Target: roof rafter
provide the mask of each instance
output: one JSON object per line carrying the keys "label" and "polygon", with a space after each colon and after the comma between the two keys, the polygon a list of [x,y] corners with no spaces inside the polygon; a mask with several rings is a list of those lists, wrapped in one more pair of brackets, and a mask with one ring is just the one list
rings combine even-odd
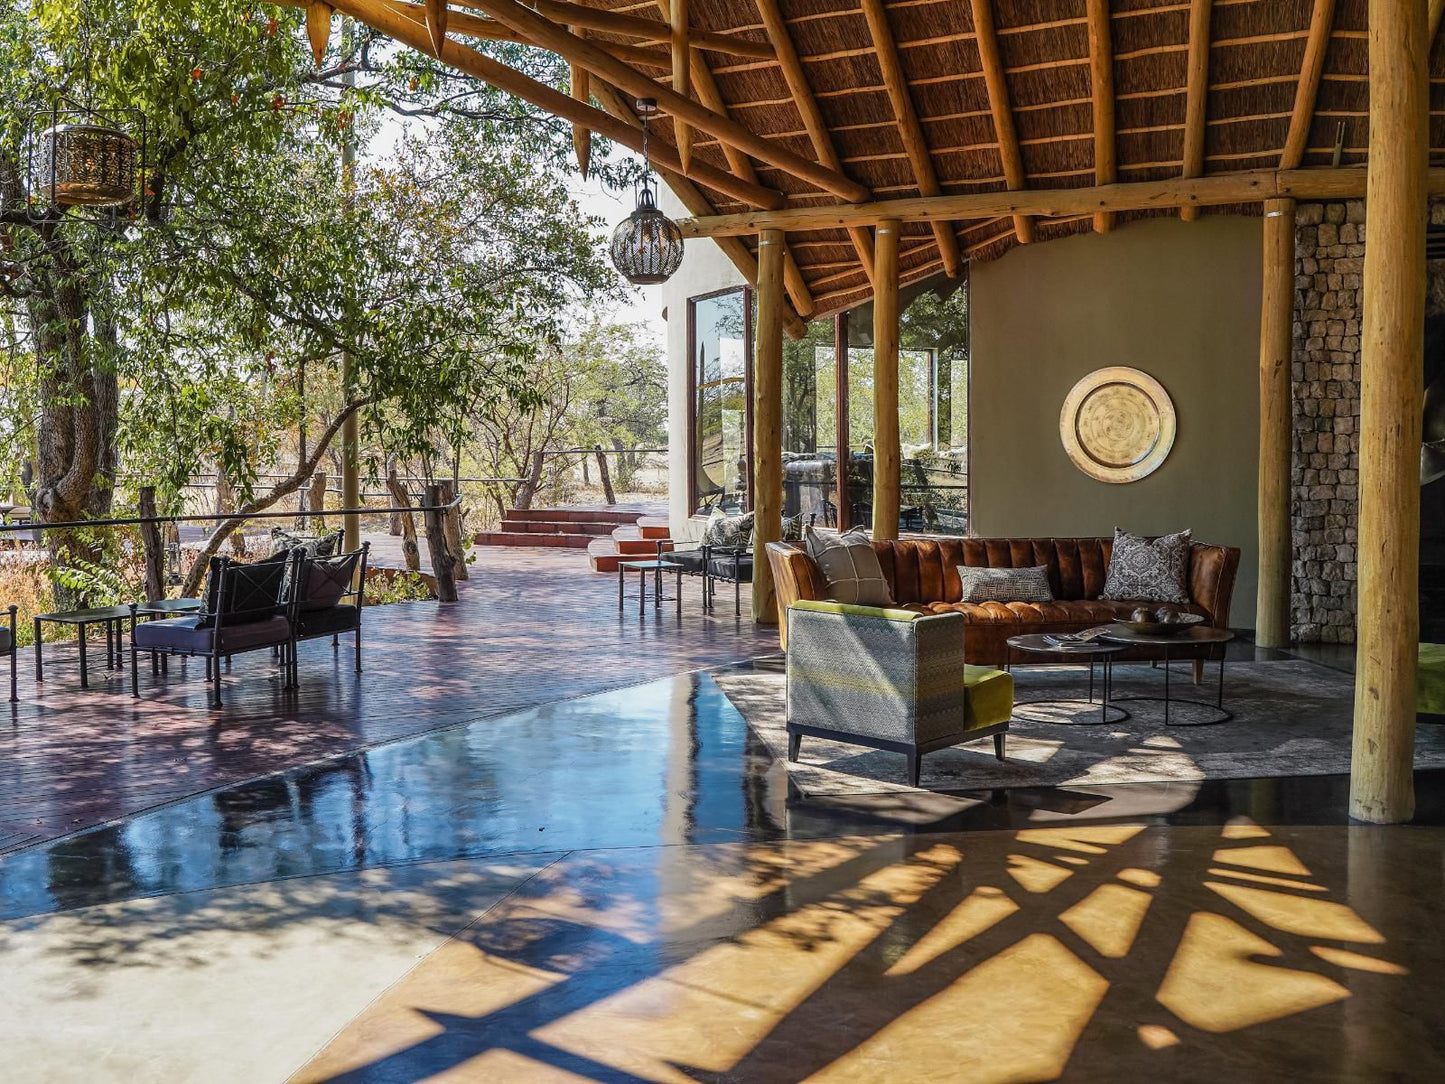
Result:
{"label": "roof rafter", "polygon": [[579,37],[513,0],[474,0],[477,7],[526,36],[533,45],[555,52],[564,59],[578,63],[619,89],[640,97],[653,97],[668,114],[734,145],[759,160],[853,203],[867,198],[869,190],[845,176],[770,141],[733,120],[680,95]]}
{"label": "roof rafter", "polygon": [[[1183,163],[1181,176],[1187,179],[1201,176],[1204,168],[1205,136],[1207,110],[1210,39],[1211,0],[1190,0],[1186,93],[1186,119],[1183,147]],[[1194,221],[1198,216],[1198,207],[1185,206],[1180,208],[1180,217],[1185,221]]]}
{"label": "roof rafter", "polygon": [[[1116,121],[1115,112],[1112,41],[1109,0],[1087,0],[1087,12],[1091,78],[1091,90],[1095,170],[1095,182],[1100,185],[1112,184],[1117,178]],[[1113,214],[1100,212],[1092,218],[1096,232],[1107,232],[1113,226]]]}
{"label": "roof rafter", "polygon": [[[811,143],[821,162],[840,172],[843,168],[827,125],[823,119],[790,33],[776,0],[755,0],[767,34],[774,44],[780,68]],[[867,227],[849,228],[849,236],[864,272],[871,283],[874,273],[873,246],[872,237]]]}
{"label": "roof rafter", "polygon": [[[1012,112],[1006,76],[999,51],[993,16],[991,0],[971,0],[974,29],[996,134],[1007,188],[1011,191],[1023,190],[1028,186]],[[1033,227],[1027,216],[1015,215],[1014,230],[1019,243],[1029,243],[1033,238]]]}
{"label": "roof rafter", "polygon": [[1280,168],[1296,168],[1302,164],[1314,119],[1317,96],[1329,44],[1334,15],[1336,0],[1315,0],[1308,37],[1286,142],[1280,161]]}
{"label": "roof rafter", "polygon": [[[863,0],[862,6],[884,82],[898,126],[899,135],[907,153],[919,192],[924,197],[940,194],[941,190],[932,158],[899,58],[897,47],[882,0]],[[952,279],[962,274],[962,261],[954,226],[938,220],[931,225],[945,271]]]}

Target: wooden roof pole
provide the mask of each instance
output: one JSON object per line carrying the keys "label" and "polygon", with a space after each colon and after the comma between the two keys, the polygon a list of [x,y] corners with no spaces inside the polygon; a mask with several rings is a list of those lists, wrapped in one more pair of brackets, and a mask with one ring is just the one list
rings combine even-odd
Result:
{"label": "wooden roof pole", "polygon": [[[975,37],[985,80],[1007,188],[1012,192],[1026,188],[1027,184],[1020,147],[1014,123],[1006,77],[999,51],[991,4],[991,0],[971,0]],[[1014,215],[1014,233],[1020,243],[1027,243],[1033,240],[1033,225],[1025,215]]]}
{"label": "wooden roof pole", "polygon": [[553,51],[566,60],[578,63],[621,90],[639,97],[654,97],[663,111],[726,142],[730,142],[753,157],[853,203],[869,198],[869,190],[839,173],[810,160],[679,94],[613,57],[587,40],[579,38],[513,0],[474,0],[479,8],[526,36],[534,45]]}
{"label": "wooden roof pole", "polygon": [[[678,222],[685,237],[751,235],[766,227],[793,231],[830,230],[896,218],[903,222],[926,222],[936,219],[967,220],[1014,216],[1061,218],[1107,212],[1213,206],[1240,203],[1260,203],[1272,199],[1321,200],[1359,199],[1365,195],[1366,173],[1362,167],[1279,170],[1268,169],[1222,173],[1191,179],[1178,178],[1071,189],[1033,189],[1021,192],[997,191],[875,201],[867,204],[789,207],[781,210],[751,212]],[[1427,182],[1431,195],[1445,195],[1445,168],[1431,168]]]}
{"label": "wooden roof pole", "polygon": [[[1113,184],[1117,178],[1116,130],[1111,23],[1109,0],[1087,0],[1088,37],[1089,41],[1096,183],[1100,185]],[[1101,212],[1093,216],[1094,230],[1107,233],[1113,226],[1113,214]]]}
{"label": "wooden roof pole", "polygon": [[[691,73],[688,19],[689,0],[671,0],[670,25],[671,29],[672,89],[681,96],[688,97],[691,93]],[[682,120],[674,118],[674,137],[684,173],[689,169],[692,159],[692,128]]]}
{"label": "wooden roof pole", "polygon": [[[927,197],[942,193],[930,152],[909,90],[907,78],[902,68],[896,44],[882,0],[863,0],[862,6],[884,82],[905,150],[908,156],[920,195]],[[953,224],[935,220],[931,225],[946,274],[952,279],[962,273],[962,260]]]}
{"label": "wooden roof pole", "polygon": [[[842,173],[843,168],[830,132],[818,106],[787,25],[776,0],[755,0],[767,34],[774,44],[779,65],[819,161]],[[871,284],[874,274],[874,256],[872,236],[866,226],[855,226],[848,229],[851,242],[868,279]]]}
{"label": "wooden roof pole", "polygon": [[319,67],[322,63],[329,41],[333,10],[330,5],[320,0],[313,0],[306,7],[306,29],[315,62]]}
{"label": "wooden roof pole", "polygon": [[[658,21],[561,0],[526,0],[526,5],[554,22],[666,44],[671,42],[670,21]],[[730,34],[693,30],[689,35],[692,48],[772,61],[775,55],[773,48],[766,42],[758,42]],[[454,0],[462,6],[480,8],[475,0]]]}
{"label": "wooden roof pole", "polygon": [[[570,96],[526,76],[449,38],[444,44],[443,62],[562,119],[576,121],[616,142],[640,152],[642,146],[641,132],[598,109],[573,100]],[[423,20],[412,16],[410,10],[421,11],[420,6],[383,0],[327,0],[334,8],[420,52],[430,52],[429,34]],[[712,188],[758,207],[780,208],[785,201],[781,193],[741,179],[728,172],[697,161],[693,167],[692,178]],[[674,147],[654,137],[648,145],[655,165],[676,172],[682,169]]]}
{"label": "wooden roof pole", "polygon": [[[1210,25],[1212,0],[1191,0],[1187,65],[1186,104],[1182,176],[1186,178],[1196,178],[1203,174],[1205,129],[1207,109],[1209,52],[1211,44]],[[1182,206],[1179,214],[1183,221],[1194,221],[1198,216],[1198,207]]]}
{"label": "wooden roof pole", "polygon": [[[758,261],[745,243],[736,237],[721,237],[714,239],[721,251],[727,256],[750,285],[757,286],[759,271]],[[640,130],[641,122],[616,89],[600,81],[594,81],[592,87],[595,98],[610,115],[625,125]],[[694,214],[706,214],[712,212],[712,205],[706,196],[686,177],[674,171],[659,169],[667,176],[669,187],[681,202]],[[794,340],[800,339],[806,332],[806,324],[788,304],[782,307],[782,319],[785,332]]]}
{"label": "wooden roof pole", "polygon": [[[692,49],[690,58],[691,82],[700,102],[721,115],[731,115],[717,87],[706,58],[698,49]],[[784,245],[784,282],[793,304],[800,316],[807,318],[815,307],[810,289],[790,248]],[[726,143],[720,143],[722,150],[734,174],[750,182],[759,183],[751,160],[736,148]],[[670,0],[654,0],[663,18],[671,20]]]}
{"label": "wooden roof pole", "polygon": [[1314,119],[1315,105],[1331,34],[1336,0],[1315,0],[1308,37],[1287,138],[1280,162],[1280,169],[1296,169],[1302,164]]}

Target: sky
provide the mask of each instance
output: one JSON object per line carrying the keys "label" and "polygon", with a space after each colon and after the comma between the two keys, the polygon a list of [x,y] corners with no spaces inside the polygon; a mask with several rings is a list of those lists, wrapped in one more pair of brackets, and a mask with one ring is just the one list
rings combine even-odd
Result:
{"label": "sky", "polygon": [[[587,212],[604,220],[604,234],[609,237],[612,231],[633,209],[636,199],[631,191],[607,191],[593,178],[584,179],[575,175],[571,189],[580,206]],[[665,342],[666,324],[662,317],[661,287],[630,287],[627,299],[614,307],[614,315],[621,322],[645,324],[661,344]],[[622,149],[614,147],[613,153],[617,154]]]}

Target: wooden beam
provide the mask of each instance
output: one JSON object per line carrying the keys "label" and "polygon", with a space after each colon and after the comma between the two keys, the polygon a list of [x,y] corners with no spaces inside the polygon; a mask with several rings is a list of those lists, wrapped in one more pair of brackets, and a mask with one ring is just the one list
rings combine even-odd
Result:
{"label": "wooden beam", "polygon": [[[664,44],[671,42],[671,22],[644,18],[561,0],[527,0],[526,5],[545,17],[559,23]],[[768,43],[754,41],[730,34],[696,30],[690,33],[691,48],[765,60],[775,59],[774,49]],[[463,6],[484,10],[475,0],[455,0]]]}
{"label": "wooden beam", "polygon": [[[702,103],[720,114],[730,116],[729,108],[721,96],[706,58],[701,51],[694,49],[690,59],[692,83],[699,99]],[[796,312],[805,319],[810,316],[814,308],[811,290],[790,248],[785,248],[784,281]],[[735,175],[749,182],[759,183],[751,160],[735,147],[722,142],[721,148],[730,167]],[[671,8],[668,0],[654,0],[664,20],[671,20]],[[785,324],[785,329],[791,337],[797,338],[790,325]]]}
{"label": "wooden beam", "polygon": [[[573,121],[572,128],[574,151],[581,176],[586,178],[590,170],[591,142],[591,132],[582,124]],[[573,100],[589,106],[591,101],[590,86],[590,74],[583,68],[574,64],[569,66],[569,93]]]}
{"label": "wooden beam", "polygon": [[873,333],[874,435],[872,534],[873,539],[897,539],[899,526],[901,454],[899,412],[899,279],[898,248],[901,223],[892,219],[879,222],[875,232],[874,319]]}
{"label": "wooden beam", "polygon": [[[882,0],[862,0],[862,7],[869,29],[875,55],[898,127],[898,132],[908,157],[920,196],[937,196],[941,191],[931,154],[909,90],[907,77],[902,68],[895,40]],[[962,261],[954,226],[941,220],[930,223],[946,274],[954,279],[962,273]]]}
{"label": "wooden beam", "polygon": [[[1035,189],[1019,192],[1001,191],[886,200],[854,205],[797,206],[775,211],[757,211],[679,222],[685,236],[750,235],[765,227],[792,231],[832,230],[894,218],[907,222],[927,222],[936,219],[972,220],[1023,214],[1033,217],[1065,218],[1102,212],[1213,206],[1238,203],[1261,203],[1267,199],[1332,200],[1364,198],[1366,186],[1365,169],[1358,167],[1282,171],[1269,169],[1213,174],[1207,177],[1126,183],[1073,189]],[[1431,168],[1427,181],[1431,194],[1445,194],[1445,168]]]}
{"label": "wooden beam", "polygon": [[[1186,119],[1183,144],[1183,160],[1182,177],[1195,178],[1203,174],[1207,108],[1209,51],[1211,46],[1210,25],[1212,5],[1211,0],[1191,0],[1190,4],[1186,88]],[[1180,218],[1186,221],[1194,221],[1198,215],[1198,207],[1181,205]]]}
{"label": "wooden beam", "polygon": [[423,0],[426,24],[432,46],[433,55],[440,58],[446,38],[449,19],[448,0]]}
{"label": "wooden beam", "polygon": [[1278,649],[1290,643],[1292,555],[1291,522],[1292,386],[1292,335],[1295,265],[1295,203],[1291,200],[1272,200],[1265,203],[1263,230],[1263,281],[1261,311],[1259,388],[1260,400],[1258,478],[1258,534],[1259,566],[1257,590],[1256,645]]}
{"label": "wooden beam", "polygon": [[[822,115],[791,36],[791,31],[783,16],[776,0],[755,0],[768,36],[775,45],[778,63],[818,160],[841,173],[844,169],[833,142],[832,135]],[[874,260],[872,239],[866,225],[848,228],[849,236],[862,268],[871,281]]]}
{"label": "wooden beam", "polygon": [[[1087,11],[1091,80],[1091,95],[1096,185],[1109,185],[1117,181],[1117,160],[1112,38],[1109,0],[1087,0]],[[1113,226],[1113,214],[1102,212],[1092,217],[1096,232],[1107,232]]]}
{"label": "wooden beam", "polygon": [[1302,164],[1315,114],[1315,105],[1331,34],[1336,0],[1315,0],[1308,37],[1285,146],[1280,162],[1280,169],[1296,169]]}
{"label": "wooden beam", "polygon": [[[745,243],[736,237],[714,238],[720,250],[726,255],[749,285],[756,287],[759,272],[757,259]],[[712,209],[711,203],[692,181],[679,173],[660,169],[674,195],[694,214],[707,213]],[[619,92],[607,84],[593,81],[593,94],[607,112],[623,123],[640,130],[641,122]],[[807,324],[790,306],[784,306],[782,319],[785,333],[793,340],[801,339],[806,333]]]}
{"label": "wooden beam", "polygon": [[[1026,189],[1027,183],[1021,152],[1013,118],[1005,70],[1000,56],[990,0],[971,0],[975,37],[987,89],[991,114],[996,133],[1005,182],[1010,191]],[[1020,243],[1029,243],[1033,238],[1033,225],[1025,215],[1014,215],[1014,231]]]}
{"label": "wooden beam", "polygon": [[329,41],[333,8],[321,0],[313,0],[306,6],[306,29],[315,62],[318,66],[322,64]]}
{"label": "wooden beam", "polygon": [[656,99],[660,108],[668,114],[739,148],[757,159],[846,200],[857,201],[868,198],[868,189],[839,173],[791,151],[759,135],[738,123],[672,91],[566,30],[513,0],[475,0],[477,6],[527,37],[536,46],[551,50],[570,62],[576,62],[628,94]]}
{"label": "wooden beam", "polygon": [[[689,0],[671,0],[670,20],[672,65],[672,88],[676,93],[685,98],[691,95],[691,72],[688,21]],[[674,136],[684,173],[689,169],[692,159],[692,129],[684,120],[674,118]]]}
{"label": "wooden beam", "polygon": [[1407,822],[1414,813],[1413,766],[1415,741],[1420,505],[1419,469],[1423,402],[1422,364],[1425,294],[1426,175],[1428,156],[1428,22],[1425,4],[1395,0],[1369,0],[1369,239],[1365,251],[1362,328],[1358,549],[1357,651],[1350,807],[1352,818],[1379,823]]}
{"label": "wooden beam", "polygon": [[[641,132],[603,111],[595,109],[451,39],[446,40],[442,59],[453,67],[560,118],[576,122],[640,153],[642,146]],[[328,0],[338,10],[418,51],[430,52],[430,43],[421,6],[389,0]],[[696,161],[690,175],[695,181],[756,206],[778,208],[785,202],[781,193],[733,176],[730,172]],[[647,146],[655,166],[681,173],[680,161],[674,148],[654,135]]]}
{"label": "wooden beam", "polygon": [[771,624],[779,621],[766,549],[767,542],[780,541],[783,503],[783,477],[781,421],[783,391],[781,317],[783,298],[783,233],[774,229],[759,234],[758,249],[757,318],[753,384],[753,434],[754,438],[752,500],[754,515],[754,549],[752,591],[752,608],[754,623]]}

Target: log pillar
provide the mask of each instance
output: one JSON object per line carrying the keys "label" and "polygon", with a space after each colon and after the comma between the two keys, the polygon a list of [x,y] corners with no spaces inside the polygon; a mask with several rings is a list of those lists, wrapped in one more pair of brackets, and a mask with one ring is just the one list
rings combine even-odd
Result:
{"label": "log pillar", "polygon": [[898,257],[900,223],[896,218],[879,222],[875,232],[874,317],[874,436],[872,537],[876,539],[897,539],[900,501],[899,355]]}
{"label": "log pillar", "polygon": [[753,510],[755,514],[752,608],[755,623],[768,624],[778,622],[771,575],[766,553],[766,543],[780,540],[783,497],[781,426],[782,398],[782,358],[784,235],[781,230],[764,230],[759,234],[756,339],[753,386],[754,401]]}
{"label": "log pillar", "polygon": [[1350,809],[1352,817],[1383,824],[1410,820],[1414,810],[1413,777],[1418,629],[1419,471],[1423,394],[1422,356],[1425,291],[1425,232],[1427,209],[1427,25],[1425,0],[1371,0],[1369,8],[1369,150],[1367,192],[1369,218],[1363,284],[1358,560],[1358,637]]}
{"label": "log pillar", "polygon": [[1290,639],[1291,568],[1292,334],[1294,294],[1294,251],[1295,203],[1291,200],[1266,201],[1263,234],[1263,278],[1260,343],[1260,396],[1258,490],[1258,537],[1259,563],[1256,630],[1256,642],[1260,647],[1286,647]]}

